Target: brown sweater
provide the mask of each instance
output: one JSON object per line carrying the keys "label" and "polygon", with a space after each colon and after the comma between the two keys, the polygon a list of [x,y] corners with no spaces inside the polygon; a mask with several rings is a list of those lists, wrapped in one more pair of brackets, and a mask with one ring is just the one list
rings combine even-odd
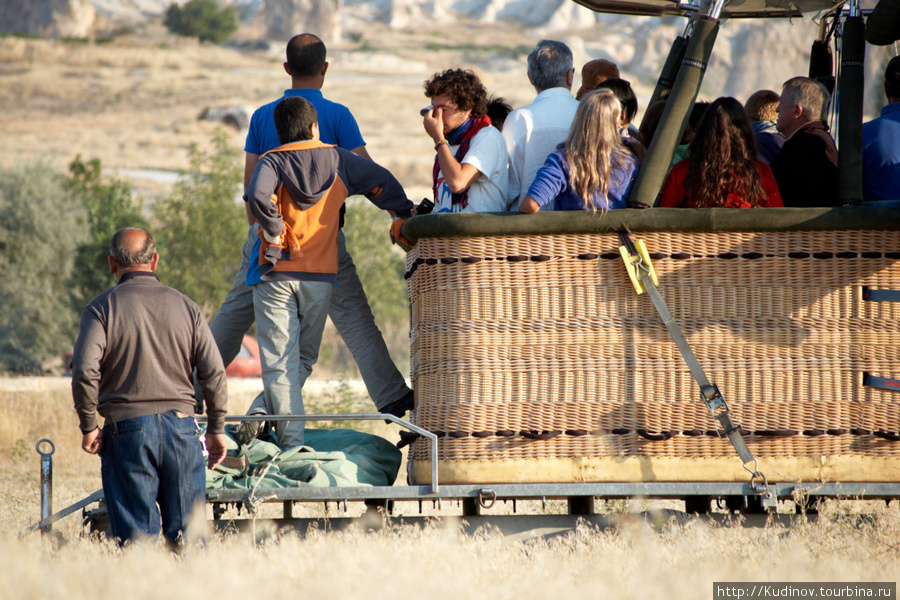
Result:
{"label": "brown sweater", "polygon": [[78,339],[74,350],[72,376],[73,397],[82,432],[90,432],[98,426],[97,412],[104,417],[106,424],[140,416],[177,411],[193,416],[195,405],[192,371],[196,368],[209,416],[208,432],[223,433],[227,396],[224,367],[211,332],[197,305],[181,293],[160,283],[156,275],[149,272],[129,272],[122,277],[117,285],[96,297],[83,312]]}

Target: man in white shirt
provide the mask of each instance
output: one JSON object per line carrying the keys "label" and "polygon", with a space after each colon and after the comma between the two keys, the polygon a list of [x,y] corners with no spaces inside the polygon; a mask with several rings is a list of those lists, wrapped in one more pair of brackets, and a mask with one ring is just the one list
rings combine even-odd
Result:
{"label": "man in white shirt", "polygon": [[[538,95],[532,104],[516,109],[507,117],[502,130],[509,156],[509,180],[507,202],[509,210],[517,210],[537,172],[551,152],[566,139],[578,105],[571,93],[574,74],[572,51],[562,42],[542,39],[529,55],[527,61],[527,74]],[[550,203],[541,210],[555,210],[554,203]]]}

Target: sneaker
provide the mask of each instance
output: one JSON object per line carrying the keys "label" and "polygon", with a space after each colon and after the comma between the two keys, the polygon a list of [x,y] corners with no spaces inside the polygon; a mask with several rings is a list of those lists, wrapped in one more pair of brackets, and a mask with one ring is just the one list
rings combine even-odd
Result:
{"label": "sneaker", "polygon": [[236,432],[233,436],[235,440],[241,447],[249,445],[259,434],[265,422],[261,421],[252,421],[248,422],[241,422]]}

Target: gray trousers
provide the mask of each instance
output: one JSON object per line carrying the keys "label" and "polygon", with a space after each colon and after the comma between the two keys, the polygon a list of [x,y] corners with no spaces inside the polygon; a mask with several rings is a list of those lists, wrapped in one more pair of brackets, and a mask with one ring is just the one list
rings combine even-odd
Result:
{"label": "gray trousers", "polygon": [[[302,396],[302,388],[317,359],[333,286],[331,282],[299,281],[273,281],[253,286],[254,305],[261,360],[266,414],[305,414]],[[275,427],[280,448],[286,449],[303,444],[304,423],[300,421],[276,422]],[[258,412],[257,400],[250,412]]]}
{"label": "gray trousers", "polygon": [[[364,291],[351,256],[347,251],[343,231],[338,236],[339,268],[336,281],[332,291],[328,314],[354,359],[367,390],[376,407],[380,409],[402,398],[411,391],[391,358],[382,335],[375,322]],[[210,322],[210,327],[225,365],[229,364],[239,352],[243,336],[254,322],[253,291],[246,284],[246,272],[249,265],[249,258],[259,230],[259,224],[250,227],[248,238],[242,249],[242,261],[232,289],[227,295],[219,311]]]}

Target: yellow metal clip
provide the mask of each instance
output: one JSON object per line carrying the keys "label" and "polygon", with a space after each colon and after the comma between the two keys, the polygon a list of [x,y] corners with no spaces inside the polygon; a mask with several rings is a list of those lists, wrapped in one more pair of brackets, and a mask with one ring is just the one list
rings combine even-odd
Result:
{"label": "yellow metal clip", "polygon": [[619,250],[625,264],[630,279],[638,295],[646,291],[641,279],[641,274],[638,270],[643,270],[647,271],[651,281],[658,286],[658,279],[649,256],[646,246],[642,240],[636,240],[634,244],[637,251],[637,255],[631,255],[625,246],[620,246]]}

